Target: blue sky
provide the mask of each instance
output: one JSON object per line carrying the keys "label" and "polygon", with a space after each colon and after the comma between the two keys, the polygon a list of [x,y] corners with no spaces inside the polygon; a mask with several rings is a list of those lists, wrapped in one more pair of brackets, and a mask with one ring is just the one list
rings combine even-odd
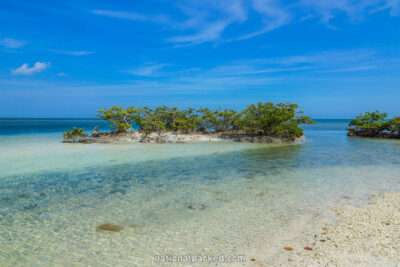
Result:
{"label": "blue sky", "polygon": [[99,0],[61,1],[10,1],[0,0],[0,117],[93,117],[97,110],[114,105],[154,106],[164,104],[183,107],[195,106],[244,108],[247,104],[263,101],[298,103],[306,113],[316,118],[350,118],[361,112],[378,109],[400,116],[400,0],[309,0],[287,1],[270,0],[168,1],[103,1]]}

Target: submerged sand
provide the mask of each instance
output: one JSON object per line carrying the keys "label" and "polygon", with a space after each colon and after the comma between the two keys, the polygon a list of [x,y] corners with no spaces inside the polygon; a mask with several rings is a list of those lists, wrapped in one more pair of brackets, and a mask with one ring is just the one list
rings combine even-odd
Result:
{"label": "submerged sand", "polygon": [[292,251],[288,252],[290,256],[287,259],[287,265],[292,266],[400,266],[400,194],[386,193],[378,196],[372,195],[370,203],[361,207],[348,206],[340,207],[334,209],[338,216],[335,223],[321,227],[321,232],[314,235],[314,240],[310,247],[312,250],[297,248]]}

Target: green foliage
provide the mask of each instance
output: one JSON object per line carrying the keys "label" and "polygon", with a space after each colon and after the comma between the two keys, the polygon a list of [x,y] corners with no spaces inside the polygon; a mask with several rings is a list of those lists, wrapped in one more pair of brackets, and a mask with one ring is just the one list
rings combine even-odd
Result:
{"label": "green foliage", "polygon": [[120,107],[112,107],[107,110],[100,110],[97,116],[111,123],[111,127],[117,132],[124,132],[130,129],[134,123],[138,130],[148,134],[154,132],[171,131],[175,131],[187,133],[198,131],[212,130],[216,132],[243,131],[262,134],[266,135],[288,137],[297,137],[303,135],[303,130],[299,125],[303,123],[313,123],[309,116],[297,116],[303,112],[298,111],[298,106],[295,104],[289,104],[281,103],[277,104],[260,102],[256,105],[251,105],[241,112],[230,109],[220,109],[213,111],[207,108],[201,108],[197,110],[189,108],[180,111],[178,107],[161,106],[154,109],[148,107],[136,108],[132,106],[125,109]]}
{"label": "green foliage", "polygon": [[400,133],[400,117],[395,117],[387,123],[391,126],[389,126],[389,130],[394,133],[395,132]]}
{"label": "green foliage", "polygon": [[382,113],[378,111],[368,112],[362,113],[349,123],[350,128],[347,129],[350,131],[349,135],[358,134],[362,136],[378,136],[381,134],[387,135],[392,134],[400,134],[400,117],[395,117],[391,119],[387,119],[388,115],[387,113]]}
{"label": "green foliage", "polygon": [[241,113],[237,113],[236,111],[231,109],[227,109],[223,110],[220,109],[214,112],[213,122],[215,131],[220,132],[228,131],[234,129],[238,129],[239,126],[237,124],[242,115]]}
{"label": "green foliage", "polygon": [[215,119],[215,113],[208,108],[200,108],[201,109],[197,110],[198,114],[199,112],[200,122],[199,130],[203,130],[202,131],[210,129],[214,127]]}
{"label": "green foliage", "polygon": [[183,112],[182,116],[178,117],[175,121],[172,128],[173,130],[187,133],[193,131],[195,131],[199,129],[201,123],[201,119],[199,118],[197,114],[193,113],[196,111],[193,109],[188,109]]}
{"label": "green foliage", "polygon": [[359,115],[349,123],[349,126],[355,126],[350,128],[347,130],[354,131],[358,131],[370,134],[377,134],[385,130],[389,130],[390,126],[390,121],[389,123],[386,119],[388,115],[387,113],[382,113],[378,111],[373,111],[375,112],[368,112],[362,113]]}
{"label": "green foliage", "polygon": [[143,107],[142,110],[142,119],[140,120],[140,124],[138,124],[139,128],[139,130],[143,130],[144,132],[148,134],[152,132],[160,132],[166,129],[167,118],[163,116],[166,116],[162,110],[162,109],[158,108],[155,110],[153,110],[147,107]]}
{"label": "green foliage", "polygon": [[264,135],[273,136],[298,137],[303,135],[303,129],[298,125],[302,123],[315,123],[307,116],[296,116],[302,112],[298,110],[298,105],[294,104],[282,103],[275,104],[271,102],[264,103],[260,102],[256,105],[254,104],[247,106],[246,110],[242,110],[243,116],[239,122],[240,128],[249,132],[256,132]]}
{"label": "green foliage", "polygon": [[97,116],[104,120],[108,121],[112,124],[109,126],[117,132],[126,132],[132,127],[132,123],[135,122],[141,125],[141,115],[142,109],[136,109],[132,106],[125,109],[120,107],[113,106],[107,110],[99,110]]}
{"label": "green foliage", "polygon": [[160,132],[166,129],[165,123],[163,121],[157,120],[156,121],[152,121],[150,125],[151,126],[151,130],[153,131]]}
{"label": "green foliage", "polygon": [[79,140],[84,137],[86,137],[89,135],[83,131],[85,129],[74,127],[70,130],[65,131],[62,135],[63,139],[67,142],[75,142]]}

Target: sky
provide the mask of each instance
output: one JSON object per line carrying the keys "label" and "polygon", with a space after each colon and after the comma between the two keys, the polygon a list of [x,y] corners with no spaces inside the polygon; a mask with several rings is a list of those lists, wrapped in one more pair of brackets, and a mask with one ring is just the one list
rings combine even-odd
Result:
{"label": "sky", "polygon": [[299,0],[295,1],[263,0],[186,0],[106,1],[102,0],[58,1],[0,0],[0,117],[60,118],[93,118],[98,110],[112,106],[155,106],[160,105],[242,109],[249,104],[259,102],[284,102],[297,103],[307,115],[317,118],[351,118],[362,112],[375,110],[386,111],[391,116],[400,115],[400,0]]}

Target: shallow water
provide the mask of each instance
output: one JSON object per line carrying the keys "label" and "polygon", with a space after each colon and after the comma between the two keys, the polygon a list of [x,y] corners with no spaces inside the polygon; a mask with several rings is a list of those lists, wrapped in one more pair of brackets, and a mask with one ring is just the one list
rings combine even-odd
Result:
{"label": "shallow water", "polygon": [[[62,130],[76,125],[90,129],[95,125],[105,126],[96,120],[0,120],[0,266],[29,265],[47,266],[62,265],[84,266],[89,265],[157,265],[153,260],[155,255],[173,254],[178,255],[242,255],[267,259],[275,256],[287,242],[299,242],[316,228],[333,218],[329,209],[344,199],[356,204],[363,203],[370,195],[385,191],[400,192],[400,141],[394,140],[347,138],[345,129],[348,122],[343,120],[320,120],[318,125],[306,126],[307,141],[301,144],[280,145],[231,143],[170,144],[89,145],[60,143]],[[105,223],[110,223],[124,227],[120,232],[96,231],[96,227]]]}

